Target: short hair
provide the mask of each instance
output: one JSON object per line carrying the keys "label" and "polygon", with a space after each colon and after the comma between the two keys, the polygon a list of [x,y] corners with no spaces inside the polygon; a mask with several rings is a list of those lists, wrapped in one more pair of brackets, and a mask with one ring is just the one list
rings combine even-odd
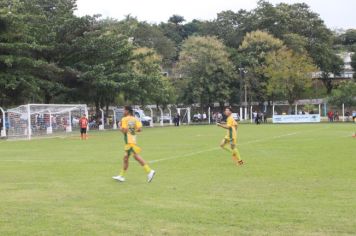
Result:
{"label": "short hair", "polygon": [[133,108],[130,106],[125,106],[124,109],[125,110],[129,112],[129,114],[131,114],[132,116],[133,112]]}
{"label": "short hair", "polygon": [[225,107],[225,111],[226,109],[231,110],[229,111],[233,113],[232,107]]}

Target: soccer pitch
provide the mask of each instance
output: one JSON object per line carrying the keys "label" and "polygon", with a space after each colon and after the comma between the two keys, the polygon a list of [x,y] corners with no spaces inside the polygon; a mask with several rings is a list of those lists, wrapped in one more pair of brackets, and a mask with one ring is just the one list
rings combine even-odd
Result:
{"label": "soccer pitch", "polygon": [[158,173],[152,183],[146,183],[146,174],[136,161],[131,160],[125,183],[120,183],[110,179],[120,171],[123,152],[123,137],[118,131],[92,132],[88,141],[82,141],[75,137],[22,141],[0,141],[0,235],[356,235],[356,139],[351,137],[355,129],[355,124],[277,125],[241,125],[239,127],[239,147],[241,155],[246,164],[240,168],[234,165],[229,154],[217,147],[226,131],[214,126],[198,126],[145,129],[138,137],[138,143],[143,149],[142,155]]}

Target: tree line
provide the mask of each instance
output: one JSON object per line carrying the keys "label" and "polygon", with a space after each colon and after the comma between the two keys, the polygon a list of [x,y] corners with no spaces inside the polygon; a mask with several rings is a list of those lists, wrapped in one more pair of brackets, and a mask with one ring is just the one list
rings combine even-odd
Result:
{"label": "tree line", "polygon": [[331,94],[336,84],[331,74],[340,74],[344,62],[335,54],[341,50],[355,51],[356,31],[351,29],[338,35],[327,28],[321,18],[304,3],[272,5],[266,1],[259,1],[257,7],[250,11],[225,11],[218,13],[216,19],[209,21],[193,20],[187,23],[183,16],[174,15],[165,22],[154,24],[140,21],[129,15],[123,20],[103,18],[99,15],[79,17],[75,15],[76,0],[0,0],[0,105],[5,107],[28,103],[85,103],[93,105],[98,109],[114,105],[129,103],[143,105],[150,104],[165,105],[175,103],[199,103],[204,107],[216,102],[238,104],[248,101],[262,102],[286,99],[291,105],[296,99],[314,94],[310,73],[321,70],[321,78],[326,94]]}

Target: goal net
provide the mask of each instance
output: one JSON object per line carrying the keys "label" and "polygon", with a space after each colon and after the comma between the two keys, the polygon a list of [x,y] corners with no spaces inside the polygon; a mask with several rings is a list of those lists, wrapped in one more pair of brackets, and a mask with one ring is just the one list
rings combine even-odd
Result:
{"label": "goal net", "polygon": [[79,129],[79,119],[84,114],[88,115],[87,106],[82,104],[26,104],[6,111],[8,125],[7,135],[9,139],[14,138],[18,138],[22,139],[25,138],[30,139],[34,137],[49,136],[57,136],[72,132],[75,129]]}

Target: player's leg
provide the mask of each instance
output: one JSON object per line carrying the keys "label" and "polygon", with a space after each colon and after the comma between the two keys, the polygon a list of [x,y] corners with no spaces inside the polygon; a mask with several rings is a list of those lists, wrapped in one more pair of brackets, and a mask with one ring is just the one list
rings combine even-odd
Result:
{"label": "player's leg", "polygon": [[129,158],[131,151],[132,150],[125,150],[125,154],[123,160],[123,166],[121,170],[119,175],[117,176],[113,176],[112,178],[121,182],[124,182],[125,181],[125,177],[124,177],[128,169],[129,165]]}
{"label": "player's leg", "polygon": [[242,159],[241,158],[239,151],[238,152],[236,141],[233,141],[232,145],[231,143],[232,157],[232,158],[235,163],[235,164],[239,165],[242,165],[243,163]]}
{"label": "player's leg", "polygon": [[147,163],[139,154],[141,151],[142,150],[138,147],[137,146],[133,147],[134,157],[136,161],[140,163],[140,164],[144,169],[147,174],[147,178],[148,182],[151,182],[155,174],[155,171],[152,169],[150,167]]}
{"label": "player's leg", "polygon": [[81,139],[87,140],[87,132],[86,128],[83,128],[83,138]]}
{"label": "player's leg", "polygon": [[82,127],[80,130],[81,136],[81,140],[83,140],[84,136]]}
{"label": "player's leg", "polygon": [[221,141],[220,146],[223,150],[229,151],[227,152],[231,153],[233,151],[227,147],[228,142],[229,142],[227,138],[225,138]]}

